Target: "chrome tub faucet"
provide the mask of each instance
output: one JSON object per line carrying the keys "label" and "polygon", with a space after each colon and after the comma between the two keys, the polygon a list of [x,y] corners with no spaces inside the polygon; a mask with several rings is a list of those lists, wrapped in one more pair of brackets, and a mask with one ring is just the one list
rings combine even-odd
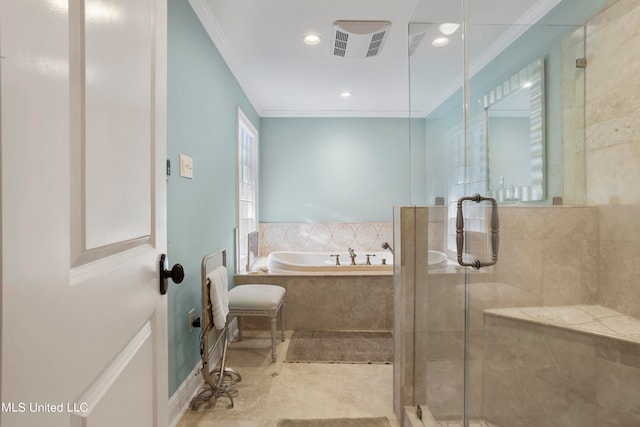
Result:
{"label": "chrome tub faucet", "polygon": [[351,259],[351,265],[356,265],[356,260],[355,262],[356,256],[355,250],[350,247],[348,248],[349,256]]}

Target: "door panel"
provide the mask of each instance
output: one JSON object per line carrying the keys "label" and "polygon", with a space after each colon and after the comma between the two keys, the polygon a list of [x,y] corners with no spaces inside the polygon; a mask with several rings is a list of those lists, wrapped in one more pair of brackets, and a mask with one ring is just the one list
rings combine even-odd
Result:
{"label": "door panel", "polygon": [[[97,378],[86,393],[75,402],[82,402],[74,405],[72,417],[73,422],[79,425],[104,426],[109,427],[119,425],[154,425],[153,412],[153,381],[149,381],[153,376],[152,366],[148,361],[153,359],[153,344],[151,340],[152,330],[147,322],[134,338],[119,355],[107,368],[104,374]],[[131,395],[135,395],[137,399],[130,399]]]}
{"label": "door panel", "polygon": [[2,359],[0,424],[4,426],[167,425],[167,349],[166,298],[159,293],[159,257],[166,249],[166,204],[164,168],[166,145],[166,3],[161,1],[124,2],[36,0],[24,1],[0,0],[2,205]]}
{"label": "door panel", "polygon": [[[84,10],[84,71],[78,83],[85,89],[84,130],[84,152],[86,157],[84,195],[86,248],[91,249],[150,235],[150,181],[151,159],[149,147],[152,132],[150,118],[152,80],[150,76],[153,44],[151,26],[150,1],[87,1]],[[124,209],[128,212],[125,217],[119,213]]]}

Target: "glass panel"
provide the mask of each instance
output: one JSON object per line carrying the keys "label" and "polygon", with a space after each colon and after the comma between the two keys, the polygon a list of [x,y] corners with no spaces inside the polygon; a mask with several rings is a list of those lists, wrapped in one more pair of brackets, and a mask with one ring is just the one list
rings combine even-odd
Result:
{"label": "glass panel", "polygon": [[[414,402],[420,408],[422,420],[428,425],[428,420],[461,420],[464,412],[464,269],[455,267],[455,221],[450,222],[449,205],[466,192],[468,185],[465,166],[467,151],[465,147],[462,101],[463,65],[462,2],[443,2],[422,2],[409,28],[410,56],[410,75],[412,126],[412,175],[424,175],[424,182],[414,182],[412,194],[415,204],[428,204],[428,268],[416,268],[415,287],[414,388],[413,392]],[[443,263],[438,261],[439,254],[447,255],[448,260]],[[416,161],[419,152],[422,163]]]}
{"label": "glass panel", "polygon": [[[456,259],[456,199],[476,193],[500,197],[500,240],[498,264],[479,270],[449,266],[416,273],[413,404],[419,407],[424,425],[505,426],[595,426],[594,378],[588,376],[591,368],[578,362],[587,353],[595,351],[593,338],[549,328],[541,322],[523,322],[524,312],[530,309],[544,318],[548,306],[576,306],[594,299],[581,266],[588,265],[597,250],[587,243],[590,227],[596,223],[586,210],[552,204],[583,205],[585,198],[585,71],[579,60],[586,57],[584,21],[608,2],[604,0],[585,3],[563,0],[551,10],[517,9],[517,2],[494,2],[492,8],[479,9],[480,2],[421,0],[409,26],[410,91],[412,122],[412,173],[425,179],[411,183],[413,203],[429,205],[428,249],[442,251],[451,259]],[[465,259],[491,259],[491,208],[482,204],[464,202]],[[462,23],[465,12],[467,25],[448,35],[448,42],[432,43],[445,23]],[[510,104],[512,94],[525,100],[525,110]],[[574,220],[588,224],[573,236]],[[516,25],[525,14],[533,24]]]}
{"label": "glass panel", "polygon": [[[582,337],[566,334],[538,323],[516,320],[514,314],[554,303],[545,276],[556,262],[550,254],[562,255],[563,250],[550,249],[557,246],[572,247],[565,233],[559,232],[553,236],[541,236],[535,232],[555,220],[553,208],[541,211],[539,204],[549,205],[563,196],[563,169],[569,169],[568,158],[563,158],[563,139],[572,132],[574,137],[583,142],[584,105],[569,105],[568,99],[584,99],[583,69],[576,68],[576,59],[585,57],[582,27],[557,25],[520,25],[474,23],[474,13],[471,9],[468,29],[470,69],[476,70],[469,78],[469,115],[471,124],[476,120],[484,122],[487,130],[486,146],[488,157],[487,193],[493,194],[500,203],[500,245],[499,262],[493,267],[467,273],[466,375],[467,422],[496,427],[543,426],[596,426],[588,421],[587,389],[581,389],[587,379],[579,379],[581,368],[570,368],[571,360],[586,350]],[[472,62],[484,54],[487,46],[482,42],[489,34],[518,35],[500,54],[482,66],[474,66]],[[486,229],[465,233],[479,257],[491,244]],[[580,305],[582,297],[580,291],[573,295],[568,292],[559,301]],[[579,411],[569,410],[574,405],[581,407]]]}

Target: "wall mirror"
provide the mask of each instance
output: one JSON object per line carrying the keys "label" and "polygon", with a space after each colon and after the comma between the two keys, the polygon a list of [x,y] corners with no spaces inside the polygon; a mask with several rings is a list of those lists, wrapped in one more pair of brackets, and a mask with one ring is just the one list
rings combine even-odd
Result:
{"label": "wall mirror", "polygon": [[538,201],[545,199],[545,133],[544,60],[539,58],[529,64],[483,96],[481,103],[484,107],[486,131],[486,144],[488,152],[488,189],[495,196],[499,203]]}

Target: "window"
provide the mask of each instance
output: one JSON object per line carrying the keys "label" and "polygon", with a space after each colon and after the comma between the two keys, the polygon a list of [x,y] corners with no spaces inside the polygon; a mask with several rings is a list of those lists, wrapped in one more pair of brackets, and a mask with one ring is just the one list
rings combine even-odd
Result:
{"label": "window", "polygon": [[247,272],[248,250],[248,233],[258,230],[258,135],[257,131],[242,111],[238,109],[237,145],[238,149],[237,192],[237,210],[238,214],[237,233],[237,259],[236,268],[238,272]]}

